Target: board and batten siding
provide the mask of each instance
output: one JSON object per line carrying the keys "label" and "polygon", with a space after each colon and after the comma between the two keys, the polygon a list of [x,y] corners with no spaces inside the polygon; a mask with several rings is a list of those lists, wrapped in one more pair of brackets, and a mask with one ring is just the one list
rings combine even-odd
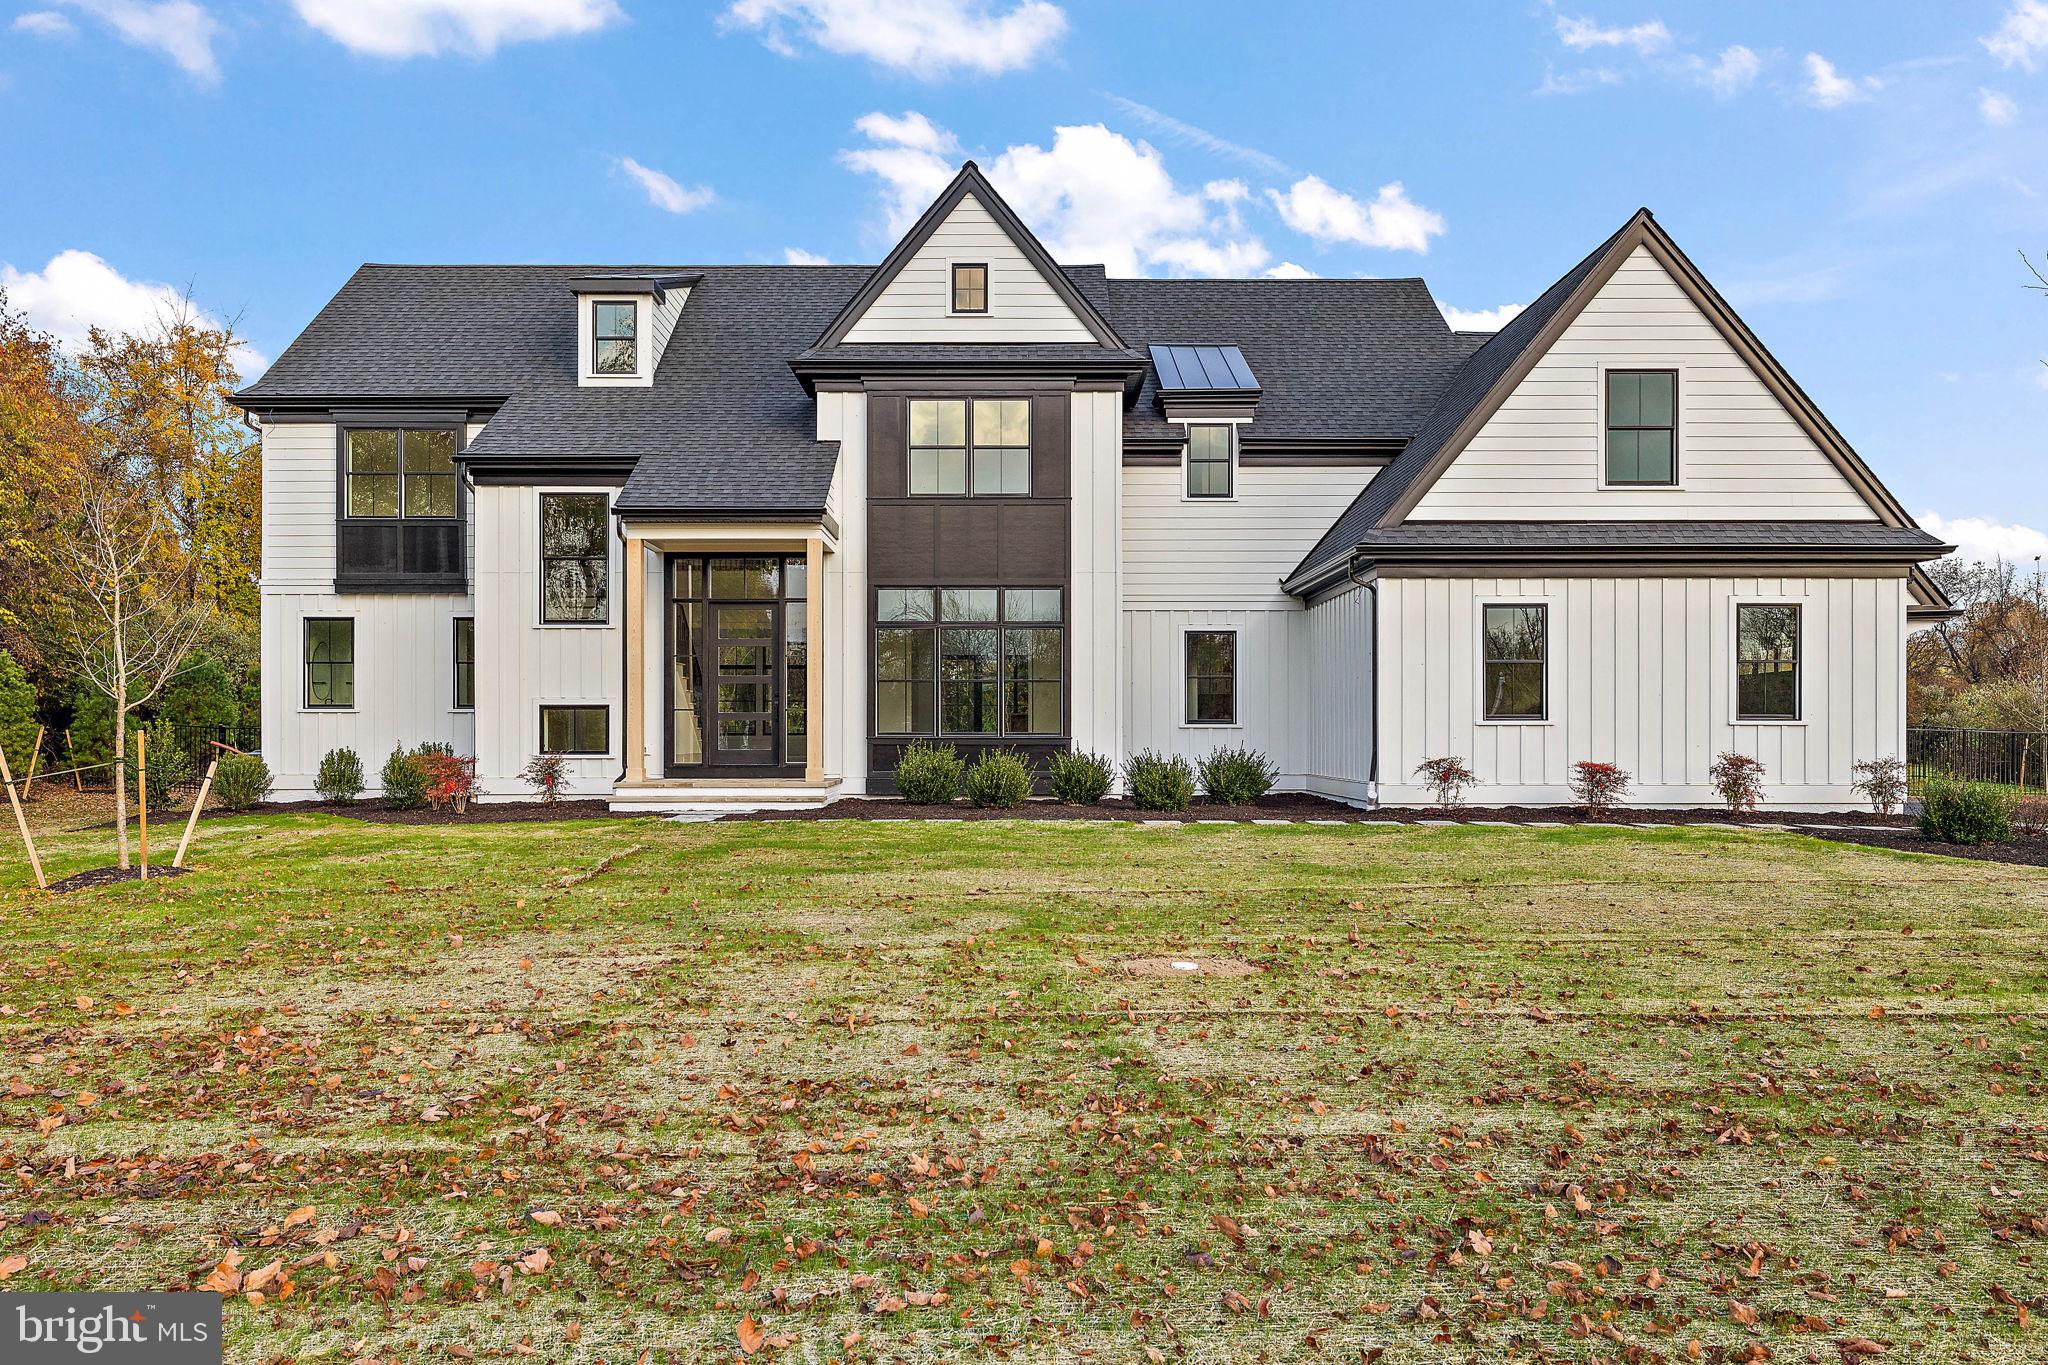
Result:
{"label": "board and batten siding", "polygon": [[1361,804],[1371,799],[1373,775],[1373,591],[1356,586],[1309,605],[1303,627],[1307,692],[1304,720],[1304,785],[1310,792]]}
{"label": "board and batten siding", "polygon": [[[324,754],[342,746],[355,751],[374,790],[377,774],[392,748],[432,740],[448,743],[464,754],[475,751],[475,714],[454,708],[453,620],[472,613],[471,598],[461,594],[338,594],[334,593],[337,432],[326,423],[275,423],[263,425],[263,520],[260,592],[263,754],[273,773],[273,800],[315,800],[314,779]],[[348,618],[354,621],[354,705],[347,708],[307,708],[304,693],[304,622],[310,618]]]}
{"label": "board and batten siding", "polygon": [[[474,490],[476,641],[476,755],[479,790],[484,796],[531,798],[533,790],[516,776],[540,747],[541,705],[603,705],[609,708],[607,755],[569,758],[565,795],[608,796],[623,766],[623,619],[625,599],[620,540],[609,533],[609,614],[606,624],[542,624],[539,503],[542,492],[616,493],[611,487],[564,485],[480,486]],[[650,702],[649,726],[660,724],[660,702]]]}
{"label": "board and batten siding", "polygon": [[[1462,756],[1480,778],[1475,804],[1568,804],[1568,767],[1584,759],[1616,763],[1632,775],[1631,805],[1716,805],[1708,770],[1717,753],[1739,751],[1764,763],[1767,805],[1835,809],[1860,805],[1851,787],[1855,761],[1903,754],[1906,583],[1903,577],[1717,577],[1410,578],[1379,581],[1381,800],[1391,804],[1422,804],[1434,799],[1413,774],[1426,757]],[[1481,610],[1488,602],[1543,602],[1549,606],[1548,716],[1544,722],[1485,722],[1481,716]],[[1749,602],[1796,603],[1802,607],[1802,719],[1797,722],[1738,721],[1734,704],[1734,607]]]}
{"label": "board and batten siding", "polygon": [[[846,343],[1002,343],[1090,343],[1096,339],[1039,270],[972,194],[964,196],[843,337]],[[989,268],[987,314],[951,315],[951,263],[985,263]]]}
{"label": "board and batten siding", "polygon": [[[1280,771],[1276,786],[1295,791],[1309,787],[1307,706],[1311,681],[1306,610],[1278,585],[1375,473],[1370,466],[1239,466],[1232,499],[1186,499],[1181,467],[1133,466],[1122,469],[1122,591],[1128,696],[1124,738],[1133,751],[1149,749],[1196,759],[1219,747],[1247,746],[1263,751]],[[1232,726],[1188,725],[1185,718],[1185,634],[1191,630],[1231,630],[1237,632],[1237,722]]]}
{"label": "board and batten siding", "polygon": [[837,549],[825,555],[822,609],[824,640],[818,646],[823,673],[824,710],[823,759],[826,778],[837,778],[839,796],[865,795],[869,776],[870,620],[868,561],[868,401],[865,393],[823,390],[817,394],[817,439],[838,443],[838,459],[827,501],[838,522]]}
{"label": "board and batten siding", "polygon": [[1122,425],[1121,395],[1114,392],[1078,392],[1072,395],[1070,421],[1070,601],[1067,606],[1068,730],[1074,750],[1108,755],[1120,762],[1125,755],[1125,672],[1121,614],[1123,556],[1120,536],[1123,484],[1121,475]]}
{"label": "board and batten siding", "polygon": [[[1828,520],[1869,521],[1877,516],[1778,400],[1646,248],[1637,247],[1417,504],[1408,520]],[[1679,371],[1678,488],[1601,488],[1604,430],[1604,371],[1608,368],[1665,368]]]}

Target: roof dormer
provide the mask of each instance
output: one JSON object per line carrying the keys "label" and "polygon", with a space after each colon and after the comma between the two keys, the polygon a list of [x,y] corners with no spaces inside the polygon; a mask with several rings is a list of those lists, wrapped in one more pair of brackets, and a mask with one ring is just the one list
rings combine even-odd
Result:
{"label": "roof dormer", "polygon": [[1157,397],[1161,415],[1169,422],[1251,421],[1263,390],[1238,346],[1221,344],[1153,343],[1148,349],[1157,379]]}
{"label": "roof dormer", "polygon": [[579,276],[569,281],[577,309],[577,360],[579,385],[589,387],[651,387],[656,368],[691,288],[703,278],[695,274],[620,273]]}

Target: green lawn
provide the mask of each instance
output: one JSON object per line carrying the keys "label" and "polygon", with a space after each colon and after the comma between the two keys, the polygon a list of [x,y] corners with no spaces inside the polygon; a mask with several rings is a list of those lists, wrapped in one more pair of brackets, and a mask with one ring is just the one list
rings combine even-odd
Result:
{"label": "green lawn", "polygon": [[[1328,1361],[1661,1360],[1859,1361],[1863,1338],[1899,1361],[2038,1361],[2048,1354],[2047,873],[1758,834],[1703,830],[603,822],[417,829],[270,815],[208,821],[189,877],[57,898],[7,891],[0,963],[0,1137],[13,1187],[0,1212],[5,1288],[168,1288],[242,1279],[229,1309],[228,1358],[697,1360],[757,1350],[792,1360]],[[53,876],[105,860],[106,832],[53,840]],[[1131,970],[1139,958],[1251,964],[1243,975]],[[27,883],[19,853],[0,859],[0,886]]]}

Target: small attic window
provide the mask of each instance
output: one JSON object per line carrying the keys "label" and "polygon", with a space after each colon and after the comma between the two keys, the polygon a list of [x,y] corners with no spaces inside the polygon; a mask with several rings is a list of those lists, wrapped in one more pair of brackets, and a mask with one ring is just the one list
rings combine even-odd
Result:
{"label": "small attic window", "polygon": [[984,263],[954,263],[951,268],[951,311],[957,314],[985,314],[988,310],[988,266]]}
{"label": "small attic window", "polygon": [[593,303],[593,374],[612,376],[632,376],[638,372],[637,321],[639,308],[635,302],[606,300]]}

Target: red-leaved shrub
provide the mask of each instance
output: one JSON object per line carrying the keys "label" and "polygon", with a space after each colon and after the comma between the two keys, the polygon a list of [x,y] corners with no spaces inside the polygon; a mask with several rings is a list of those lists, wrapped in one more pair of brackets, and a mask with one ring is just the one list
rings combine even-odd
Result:
{"label": "red-leaved shrub", "polygon": [[1605,814],[1625,796],[1631,782],[1631,775],[1612,763],[1584,760],[1573,764],[1569,778],[1570,789],[1584,806],[1589,816]]}

